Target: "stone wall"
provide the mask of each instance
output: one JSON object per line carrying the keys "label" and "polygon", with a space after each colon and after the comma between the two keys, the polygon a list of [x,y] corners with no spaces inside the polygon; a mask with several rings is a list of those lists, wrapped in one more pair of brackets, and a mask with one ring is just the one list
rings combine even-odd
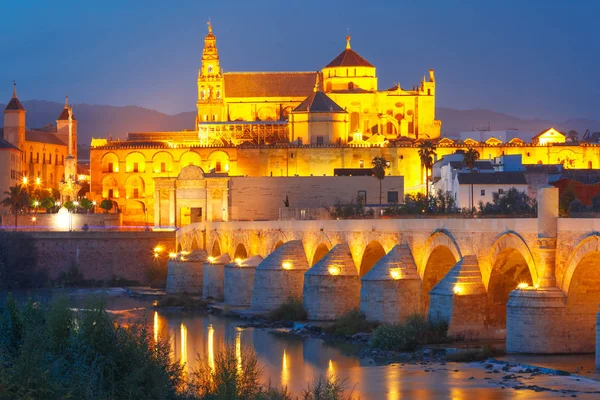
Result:
{"label": "stone wall", "polygon": [[[149,267],[155,264],[160,268],[167,268],[168,253],[175,250],[175,232],[117,232],[106,231],[102,232],[33,232],[29,233],[35,244],[39,268],[47,270],[50,278],[55,280],[61,272],[67,272],[72,265],[78,265],[80,271],[85,279],[108,280],[114,277],[147,283],[147,272]],[[162,247],[158,258],[154,257],[153,249],[158,246]]]}
{"label": "stone wall", "polygon": [[[122,213],[102,213],[93,214],[76,213],[70,214],[60,214],[56,213],[50,214],[43,213],[31,214],[23,214],[18,216],[17,225],[19,231],[56,231],[67,232],[71,229],[73,231],[82,231],[82,227],[86,224],[88,225],[88,231],[101,231],[122,229],[121,224]],[[1,219],[1,226],[5,229],[14,229],[15,220],[14,215],[4,214]]]}

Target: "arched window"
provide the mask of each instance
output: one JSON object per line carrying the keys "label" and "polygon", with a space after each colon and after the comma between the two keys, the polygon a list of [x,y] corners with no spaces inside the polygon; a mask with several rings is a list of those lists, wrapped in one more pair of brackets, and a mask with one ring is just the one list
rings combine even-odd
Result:
{"label": "arched window", "polygon": [[354,90],[355,87],[353,82],[349,82],[348,85],[348,90]]}
{"label": "arched window", "polygon": [[393,134],[393,127],[392,123],[388,121],[387,124],[387,134]]}
{"label": "arched window", "polygon": [[212,74],[214,69],[213,66],[214,65],[209,65],[208,68],[208,73],[211,74]]}
{"label": "arched window", "polygon": [[350,131],[353,132],[359,128],[359,113],[357,112],[352,112],[350,116]]}
{"label": "arched window", "polygon": [[592,169],[593,167],[592,161],[588,161],[588,169]]}

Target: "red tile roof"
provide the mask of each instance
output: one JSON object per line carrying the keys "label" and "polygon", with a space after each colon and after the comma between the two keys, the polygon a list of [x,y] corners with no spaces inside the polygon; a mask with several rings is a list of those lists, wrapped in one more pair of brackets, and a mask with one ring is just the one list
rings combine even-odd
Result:
{"label": "red tile roof", "polygon": [[345,110],[336,103],[329,97],[321,91],[313,91],[313,93],[306,98],[302,103],[293,110],[295,112],[319,112],[323,113],[340,112],[345,112]]}
{"label": "red tile roof", "polygon": [[225,97],[307,97],[313,90],[318,72],[229,72],[224,74],[224,83]]}
{"label": "red tile roof", "polygon": [[[68,120],[69,118],[68,108],[66,106],[62,111],[60,115],[57,120]],[[77,121],[73,113],[72,118],[72,120]]]}
{"label": "red tile roof", "polygon": [[330,62],[325,68],[336,67],[354,67],[358,66],[371,67],[375,67],[367,61],[352,49],[347,48]]}
{"label": "red tile roof", "polygon": [[17,97],[12,97],[10,101],[6,107],[5,110],[24,110],[24,108],[20,102]]}

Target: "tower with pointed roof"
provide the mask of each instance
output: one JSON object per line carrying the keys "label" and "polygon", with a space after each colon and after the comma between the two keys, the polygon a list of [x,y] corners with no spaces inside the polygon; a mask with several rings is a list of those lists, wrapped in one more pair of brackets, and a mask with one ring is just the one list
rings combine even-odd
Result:
{"label": "tower with pointed roof", "polygon": [[198,99],[197,106],[198,110],[197,119],[197,123],[207,122],[222,121],[224,117],[223,88],[223,78],[220,66],[218,50],[216,44],[216,40],[210,20],[208,23],[208,33],[205,37],[204,46],[202,57],[202,64],[198,76]]}
{"label": "tower with pointed roof", "polygon": [[13,84],[13,94],[11,99],[5,109],[4,114],[4,139],[13,145],[22,150],[25,141],[26,123],[26,111],[17,96],[16,88],[16,84]]}
{"label": "tower with pointed roof", "polygon": [[[61,113],[56,121],[57,130],[57,134],[65,143],[69,144],[69,139],[71,142],[71,155],[77,160],[77,125],[78,123],[72,111],[72,108],[69,104],[67,95],[65,102],[65,105]],[[69,110],[71,113],[72,118],[71,123],[71,136],[69,136]]]}
{"label": "tower with pointed roof", "polygon": [[322,71],[323,75],[324,91],[327,93],[335,91],[340,92],[344,91],[349,92],[360,91],[365,92],[373,92],[377,91],[377,83],[376,68],[351,48],[350,37],[349,34],[346,38],[346,48],[336,57],[324,67]]}

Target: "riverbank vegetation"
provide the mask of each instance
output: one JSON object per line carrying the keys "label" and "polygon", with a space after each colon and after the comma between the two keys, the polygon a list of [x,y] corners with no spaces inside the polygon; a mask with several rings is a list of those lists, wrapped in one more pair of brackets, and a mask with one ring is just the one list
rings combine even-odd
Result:
{"label": "riverbank vegetation", "polygon": [[372,347],[383,350],[392,351],[404,351],[402,352],[414,351],[420,345],[443,343],[448,341],[447,333],[448,329],[448,324],[444,321],[430,320],[420,314],[413,314],[404,322],[393,324],[385,324],[381,325],[374,331],[371,343]]}
{"label": "riverbank vegetation", "polygon": [[290,297],[282,304],[273,310],[269,312],[267,316],[270,321],[303,321],[307,319],[307,313],[300,298]]}
{"label": "riverbank vegetation", "polygon": [[325,331],[334,335],[351,336],[360,333],[371,333],[378,325],[378,323],[372,321],[368,321],[365,314],[358,309],[353,309],[342,316],[324,328]]}
{"label": "riverbank vegetation", "polygon": [[213,360],[201,359],[196,367],[186,374],[179,360],[172,359],[169,338],[154,339],[148,323],[117,323],[105,312],[102,303],[90,304],[84,310],[74,311],[70,309],[65,299],[55,299],[46,304],[31,302],[19,304],[9,296],[0,308],[0,399],[103,399],[226,400],[333,400],[350,399],[353,395],[347,391],[344,382],[332,377],[309,384],[299,397],[292,396],[287,390],[264,384],[263,370],[253,350],[236,348],[233,344],[217,350]]}

